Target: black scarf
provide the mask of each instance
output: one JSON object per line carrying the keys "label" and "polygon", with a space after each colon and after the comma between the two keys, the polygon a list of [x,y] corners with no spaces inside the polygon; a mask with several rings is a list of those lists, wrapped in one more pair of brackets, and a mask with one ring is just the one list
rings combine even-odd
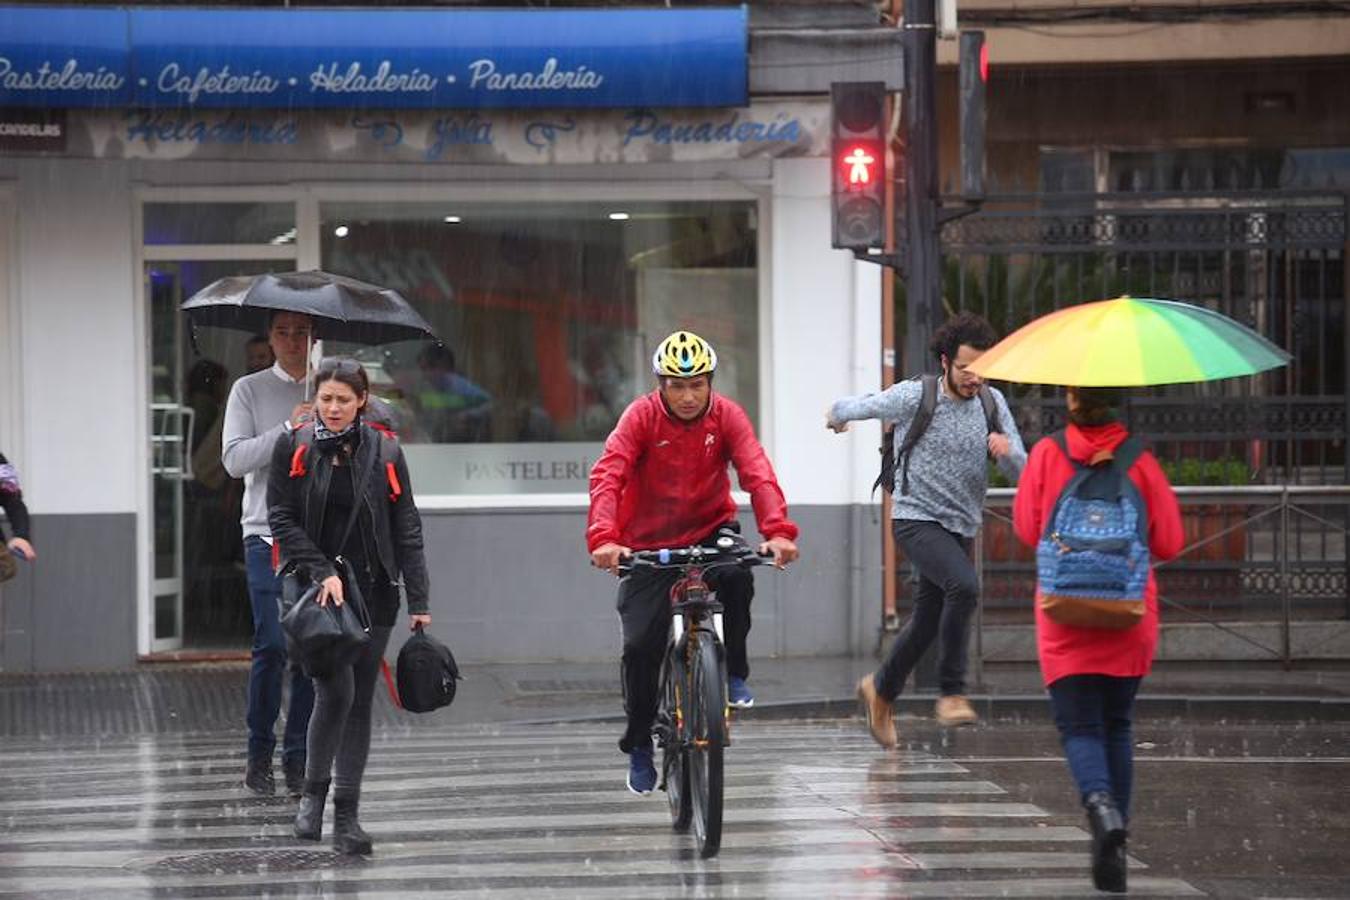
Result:
{"label": "black scarf", "polygon": [[320,453],[331,454],[345,449],[348,456],[354,455],[359,444],[361,427],[361,417],[359,412],[351,423],[340,432],[334,432],[328,429],[321,420],[316,418],[314,426],[314,439],[315,447]]}

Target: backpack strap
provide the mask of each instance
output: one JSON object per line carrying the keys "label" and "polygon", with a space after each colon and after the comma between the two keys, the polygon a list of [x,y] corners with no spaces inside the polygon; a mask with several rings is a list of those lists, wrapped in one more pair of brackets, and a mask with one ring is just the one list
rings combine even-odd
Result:
{"label": "backpack strap", "polygon": [[1061,429],[1048,436],[1059,448],[1063,455],[1075,469],[1084,468],[1081,464],[1070,455],[1067,445],[1067,434],[1066,429]]}
{"label": "backpack strap", "polygon": [[389,499],[391,503],[396,503],[404,492],[397,474],[396,462],[399,444],[395,433],[387,429],[375,429],[380,438],[379,461],[384,471],[386,481],[389,491]]}
{"label": "backpack strap", "polygon": [[292,454],[289,475],[291,479],[304,478],[307,474],[308,470],[306,465],[314,437],[314,429],[311,422],[302,426],[291,433],[295,442],[295,448]]}
{"label": "backpack strap", "polygon": [[1003,430],[1001,426],[999,410],[991,388],[986,384],[982,384],[977,395],[981,402],[985,415],[988,434],[1002,434]]}
{"label": "backpack strap", "polygon": [[[938,377],[930,374],[919,376],[921,384],[921,396],[919,405],[907,429],[903,439],[895,455],[897,460],[903,456],[900,484],[901,493],[907,495],[909,491],[909,464],[913,449],[928,428],[934,416],[937,403]],[[893,476],[895,462],[892,462],[892,472]]]}
{"label": "backpack strap", "polygon": [[1115,449],[1112,463],[1120,472],[1122,476],[1126,476],[1134,464],[1142,454],[1144,449],[1142,441],[1134,435],[1130,435],[1119,445]]}

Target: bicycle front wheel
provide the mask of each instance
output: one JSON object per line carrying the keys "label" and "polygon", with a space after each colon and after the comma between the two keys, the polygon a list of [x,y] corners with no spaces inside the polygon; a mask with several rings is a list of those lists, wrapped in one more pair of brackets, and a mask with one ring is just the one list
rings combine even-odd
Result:
{"label": "bicycle front wheel", "polygon": [[689,787],[693,810],[693,823],[701,858],[716,856],[720,848],[723,814],[723,752],[726,741],[726,682],[718,646],[714,634],[699,631],[696,649],[691,658],[691,695],[689,699],[689,732],[691,739],[688,743],[685,757],[689,767]]}
{"label": "bicycle front wheel", "polygon": [[692,818],[692,808],[690,800],[689,775],[684,737],[685,726],[684,707],[686,689],[683,666],[676,651],[670,651],[662,668],[661,681],[661,706],[657,717],[661,730],[663,754],[662,763],[663,785],[666,792],[674,832],[681,833],[688,832]]}

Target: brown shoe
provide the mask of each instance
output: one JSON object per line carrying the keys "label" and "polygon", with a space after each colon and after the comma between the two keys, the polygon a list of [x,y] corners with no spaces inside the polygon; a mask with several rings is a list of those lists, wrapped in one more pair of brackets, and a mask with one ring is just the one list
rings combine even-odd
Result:
{"label": "brown shoe", "polygon": [[870,733],[879,745],[887,749],[893,749],[898,743],[894,724],[892,704],[879,696],[876,691],[873,676],[869,674],[861,679],[857,687],[857,693]]}
{"label": "brown shoe", "polygon": [[966,697],[961,695],[939,696],[935,706],[935,716],[940,725],[951,727],[972,724],[979,720],[973,708]]}

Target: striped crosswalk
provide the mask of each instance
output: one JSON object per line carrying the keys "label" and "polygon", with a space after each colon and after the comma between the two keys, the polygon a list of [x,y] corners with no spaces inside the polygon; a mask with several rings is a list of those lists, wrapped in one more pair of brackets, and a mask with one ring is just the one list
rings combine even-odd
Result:
{"label": "striped crosswalk", "polygon": [[[97,746],[9,744],[0,749],[0,895],[49,898],[416,897],[487,895],[494,897],[1094,897],[1085,876],[1086,833],[947,759],[924,752],[881,753],[852,723],[747,723],[739,724],[727,758],[726,825],[721,856],[699,861],[691,837],[671,833],[663,794],[637,799],[623,789],[624,763],[611,725],[508,726],[492,730],[384,731],[375,738],[362,805],[362,823],[376,839],[376,853],[366,860],[338,857],[324,844],[298,842],[289,834],[293,804],[283,798],[252,798],[237,784],[242,764],[235,736],[128,739]],[[1204,896],[1181,880],[1152,876],[1143,861],[1132,860],[1131,894],[1150,897]]]}

